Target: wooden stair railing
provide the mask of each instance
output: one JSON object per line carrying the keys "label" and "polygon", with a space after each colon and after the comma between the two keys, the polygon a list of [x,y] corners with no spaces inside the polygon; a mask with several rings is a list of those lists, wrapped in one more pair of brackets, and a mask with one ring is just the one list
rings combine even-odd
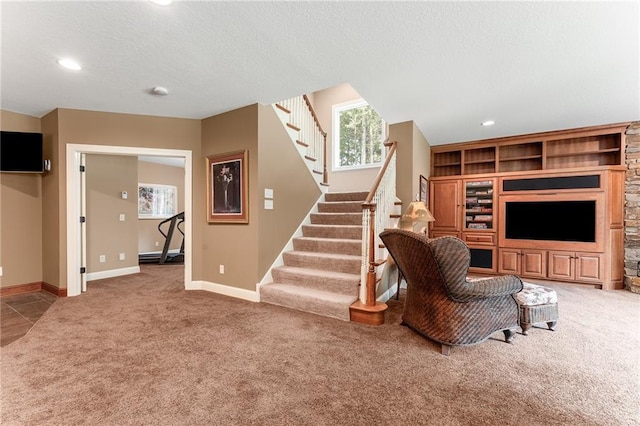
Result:
{"label": "wooden stair railing", "polygon": [[322,176],[321,185],[328,185],[327,150],[326,138],[327,134],[323,129],[319,121],[316,113],[307,95],[303,95],[278,102],[276,106],[290,114],[290,121],[287,125],[299,132],[300,138],[295,142],[306,149],[305,159],[313,161],[313,172]]}
{"label": "wooden stair railing", "polygon": [[387,149],[387,156],[365,201],[362,205],[363,211],[363,229],[361,281],[360,299],[351,306],[351,320],[372,325],[379,325],[384,323],[384,315],[387,305],[376,301],[377,270],[380,265],[385,264],[385,260],[376,259],[376,247],[382,247],[379,235],[388,224],[396,202],[396,158],[397,142],[391,142],[387,140],[384,144]]}

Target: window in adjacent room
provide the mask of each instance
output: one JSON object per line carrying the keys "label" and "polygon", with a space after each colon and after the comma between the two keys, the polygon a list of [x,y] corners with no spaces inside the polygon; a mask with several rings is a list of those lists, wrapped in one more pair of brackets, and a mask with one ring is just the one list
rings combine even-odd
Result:
{"label": "window in adjacent room", "polygon": [[334,117],[333,121],[334,127],[333,147],[334,157],[334,170],[341,170],[380,166],[383,160],[383,145],[385,134],[385,123],[376,111],[364,101],[359,101],[333,107]]}

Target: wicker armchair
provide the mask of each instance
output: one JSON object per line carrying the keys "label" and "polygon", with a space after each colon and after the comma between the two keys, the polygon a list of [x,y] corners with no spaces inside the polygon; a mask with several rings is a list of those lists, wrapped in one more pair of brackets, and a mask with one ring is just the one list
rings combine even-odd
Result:
{"label": "wicker armchair", "polygon": [[461,345],[470,345],[482,342],[495,332],[503,330],[506,342],[510,343],[515,335],[515,330],[519,323],[519,308],[513,295],[521,291],[523,287],[521,280],[513,275],[495,277],[468,282],[467,276],[470,260],[470,252],[463,240],[453,237],[444,237],[429,239],[422,235],[399,229],[385,230],[380,235],[385,245],[407,282],[407,289],[402,322],[420,334],[442,344],[441,353],[448,355],[452,346]]}

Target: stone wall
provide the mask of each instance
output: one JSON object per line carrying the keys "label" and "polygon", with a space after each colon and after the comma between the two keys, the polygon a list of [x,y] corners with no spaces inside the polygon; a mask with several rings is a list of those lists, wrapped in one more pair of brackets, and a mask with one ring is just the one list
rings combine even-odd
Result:
{"label": "stone wall", "polygon": [[640,260],[640,121],[632,123],[627,129],[626,134],[626,162],[627,168],[625,188],[625,245],[624,250],[625,272],[625,288],[635,293],[640,293],[640,277],[638,277],[638,263]]}

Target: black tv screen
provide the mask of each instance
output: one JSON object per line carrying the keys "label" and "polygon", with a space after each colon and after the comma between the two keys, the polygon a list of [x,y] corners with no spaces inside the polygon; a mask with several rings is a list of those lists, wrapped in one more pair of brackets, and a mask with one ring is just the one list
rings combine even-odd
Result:
{"label": "black tv screen", "polygon": [[44,171],[43,152],[43,135],[40,133],[28,133],[22,132],[0,131],[0,171],[7,172],[27,172],[40,173]]}
{"label": "black tv screen", "polygon": [[596,242],[596,201],[541,201],[539,202],[505,202],[505,238],[510,239],[543,240],[578,242]]}

